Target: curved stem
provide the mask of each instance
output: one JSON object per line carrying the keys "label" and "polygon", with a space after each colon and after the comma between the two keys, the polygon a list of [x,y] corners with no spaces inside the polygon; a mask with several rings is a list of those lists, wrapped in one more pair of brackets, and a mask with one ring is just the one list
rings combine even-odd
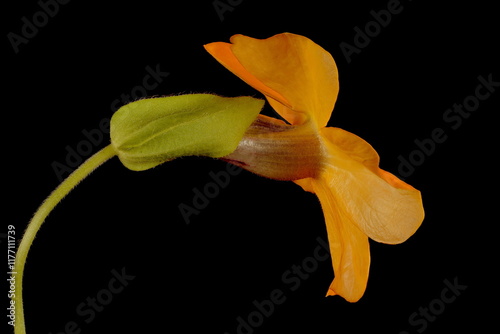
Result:
{"label": "curved stem", "polygon": [[112,145],[108,145],[85,161],[81,166],[70,174],[49,196],[41,205],[36,212],[30,222],[20,243],[16,256],[14,273],[15,281],[15,297],[13,298],[16,311],[15,334],[26,334],[23,304],[22,291],[23,273],[29,249],[37,233],[45,219],[48,215],[63,198],[87,176],[94,170],[109,159],[116,155],[116,153]]}

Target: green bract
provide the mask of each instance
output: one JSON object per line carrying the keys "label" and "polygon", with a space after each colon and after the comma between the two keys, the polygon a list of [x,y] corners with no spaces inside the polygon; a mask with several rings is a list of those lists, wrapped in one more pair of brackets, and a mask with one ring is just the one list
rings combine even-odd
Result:
{"label": "green bract", "polygon": [[184,156],[206,156],[216,158],[230,154],[236,149],[246,130],[255,119],[264,105],[264,101],[250,97],[225,98],[209,94],[191,94],[184,95],[144,99],[133,102],[122,107],[111,117],[111,143],[121,161],[127,168],[137,171],[145,170],[156,166],[169,160]]}

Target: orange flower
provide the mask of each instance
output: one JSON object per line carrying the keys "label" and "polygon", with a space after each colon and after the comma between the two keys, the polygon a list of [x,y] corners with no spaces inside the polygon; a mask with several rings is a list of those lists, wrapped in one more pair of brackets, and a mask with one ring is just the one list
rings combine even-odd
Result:
{"label": "orange flower", "polygon": [[379,168],[379,156],[367,142],[353,134],[338,128],[326,127],[336,100],[339,88],[337,67],[331,55],[312,41],[300,35],[285,33],[261,40],[241,35],[233,35],[229,43],[218,42],[205,45],[206,50],[224,66],[247,83],[265,95],[271,106],[289,123],[260,115],[248,130],[235,152],[224,159],[261,175],[280,180],[292,180],[304,189],[317,195],[324,213],[335,277],[326,295],[339,295],[351,302],[357,302],[362,296],[366,288],[370,263],[369,238],[381,243],[396,244],[403,242],[413,234],[423,222],[424,214],[420,192],[390,173]]}

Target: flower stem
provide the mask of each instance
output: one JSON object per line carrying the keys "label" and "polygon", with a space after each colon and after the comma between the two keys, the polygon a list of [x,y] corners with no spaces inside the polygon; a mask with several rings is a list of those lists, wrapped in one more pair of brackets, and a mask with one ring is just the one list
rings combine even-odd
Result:
{"label": "flower stem", "polygon": [[70,174],[49,196],[41,205],[36,212],[28,225],[17,251],[14,270],[11,271],[15,273],[15,295],[13,299],[16,311],[15,334],[26,334],[23,304],[22,289],[23,273],[29,249],[38,231],[46,218],[49,214],[62,199],[86,177],[94,170],[109,159],[116,155],[116,153],[112,145],[108,145],[85,161],[81,166]]}

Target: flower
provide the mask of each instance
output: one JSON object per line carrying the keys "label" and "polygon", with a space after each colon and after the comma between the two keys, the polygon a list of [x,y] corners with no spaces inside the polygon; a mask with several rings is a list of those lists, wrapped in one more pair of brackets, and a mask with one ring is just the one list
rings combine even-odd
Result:
{"label": "flower", "polygon": [[324,214],[335,277],[328,290],[327,295],[339,295],[351,302],[356,302],[364,295],[368,279],[370,262],[369,238],[381,243],[394,244],[402,243],[417,231],[423,220],[424,212],[420,192],[390,173],[379,168],[379,156],[370,144],[354,134],[336,127],[326,127],[337,98],[339,88],[337,67],[331,55],[308,38],[290,33],[282,33],[263,40],[240,35],[231,36],[230,43],[218,42],[205,45],[205,49],[220,63],[247,83],[265,95],[269,103],[289,124],[276,119],[261,115],[246,132],[237,149],[223,159],[261,175],[279,180],[291,180],[307,191],[316,194],[321,204]]}

